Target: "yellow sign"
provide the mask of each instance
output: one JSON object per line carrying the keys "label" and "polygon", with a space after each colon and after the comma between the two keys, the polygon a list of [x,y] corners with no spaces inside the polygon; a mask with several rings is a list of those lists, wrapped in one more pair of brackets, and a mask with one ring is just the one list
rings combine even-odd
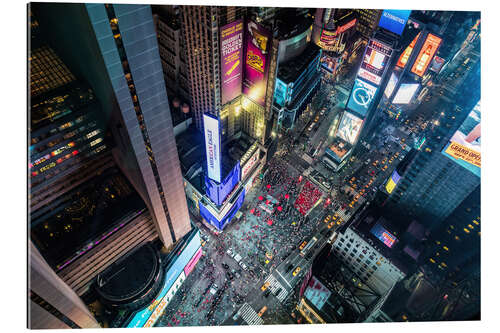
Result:
{"label": "yellow sign", "polygon": [[455,142],[451,142],[445,152],[451,156],[455,158],[463,160],[467,162],[476,166],[481,167],[481,153],[474,150]]}

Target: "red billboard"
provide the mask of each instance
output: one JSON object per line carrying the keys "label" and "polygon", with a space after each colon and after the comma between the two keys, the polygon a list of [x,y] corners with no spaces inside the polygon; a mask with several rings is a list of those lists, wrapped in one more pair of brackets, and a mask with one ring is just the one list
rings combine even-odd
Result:
{"label": "red billboard", "polygon": [[245,36],[246,44],[245,65],[243,85],[243,93],[250,99],[261,106],[265,106],[265,100],[267,84],[267,57],[269,53],[271,33],[253,21],[249,21],[246,27]]}
{"label": "red billboard", "polygon": [[423,76],[435,54],[440,45],[442,40],[441,38],[429,33],[427,36],[425,41],[412,67],[411,72],[419,76]]}
{"label": "red billboard", "polygon": [[241,94],[242,75],[243,33],[243,20],[241,19],[224,26],[220,28],[220,41],[221,63],[221,78],[222,82],[221,87],[221,94],[222,104],[226,104]]}
{"label": "red billboard", "polygon": [[411,54],[420,35],[420,33],[417,34],[417,35],[405,50],[400,56],[399,60],[398,58],[397,66],[401,68],[404,68]]}

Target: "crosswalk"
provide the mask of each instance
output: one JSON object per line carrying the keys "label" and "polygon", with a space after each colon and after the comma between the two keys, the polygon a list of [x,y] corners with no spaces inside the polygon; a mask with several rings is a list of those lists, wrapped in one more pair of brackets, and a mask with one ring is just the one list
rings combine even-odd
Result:
{"label": "crosswalk", "polygon": [[239,309],[238,313],[248,325],[262,325],[264,322],[261,317],[259,317],[256,311],[247,303],[246,303]]}
{"label": "crosswalk", "polygon": [[[277,299],[281,302],[283,302],[286,298],[288,294],[288,293],[281,283],[277,280],[273,274],[270,274],[265,281],[266,282],[270,282],[270,286],[268,287],[274,295],[276,295]],[[276,292],[280,289],[281,289],[277,295],[276,294]]]}

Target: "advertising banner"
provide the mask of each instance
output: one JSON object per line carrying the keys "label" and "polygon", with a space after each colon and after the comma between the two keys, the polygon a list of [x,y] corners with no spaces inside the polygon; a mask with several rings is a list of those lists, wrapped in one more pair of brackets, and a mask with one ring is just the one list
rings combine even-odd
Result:
{"label": "advertising banner", "polygon": [[459,128],[451,138],[449,143],[445,147],[442,152],[448,157],[453,160],[458,164],[480,177],[481,159],[481,154],[480,150],[481,146],[481,122],[480,101],[479,101]]}
{"label": "advertising banner", "polygon": [[337,69],[340,64],[338,60],[338,58],[334,58],[328,55],[324,54],[323,54],[320,61],[322,68],[325,70],[329,73],[334,73]]}
{"label": "advertising banner", "polygon": [[240,170],[239,162],[237,162],[233,168],[224,179],[221,183],[216,183],[207,178],[205,180],[206,192],[209,197],[217,206],[221,205],[228,196],[239,182]]}
{"label": "advertising banner", "polygon": [[390,195],[397,185],[401,177],[400,176],[397,172],[398,171],[394,170],[391,176],[386,184],[385,188],[387,192],[387,194],[388,192]]}
{"label": "advertising banner", "polygon": [[390,248],[394,245],[397,240],[397,238],[386,230],[383,226],[378,223],[376,224],[375,224],[371,230],[371,233],[376,237],[388,247]]}
{"label": "advertising banner", "polygon": [[405,83],[401,84],[396,94],[393,99],[392,103],[395,104],[408,104],[411,100],[420,85],[417,83]]}
{"label": "advertising banner", "polygon": [[403,69],[408,61],[408,60],[411,55],[417,41],[420,35],[420,32],[419,32],[402,54],[400,56],[396,65],[397,66]]}
{"label": "advertising banner", "polygon": [[394,73],[391,73],[391,76],[388,83],[387,82],[386,88],[384,92],[384,94],[388,99],[391,96],[398,81],[398,79]]}
{"label": "advertising banner", "polygon": [[337,133],[337,137],[339,137],[354,146],[354,144],[360,132],[363,122],[363,120],[346,111],[343,116],[338,129]]}
{"label": "advertising banner", "polygon": [[268,74],[267,71],[267,57],[269,53],[271,34],[261,26],[251,20],[247,25],[245,34],[246,46],[245,65],[243,85],[243,93],[250,99],[261,106],[265,106],[265,100]]}
{"label": "advertising banner", "polygon": [[368,110],[375,95],[377,91],[377,87],[373,85],[356,78],[352,92],[350,96],[347,104],[347,108],[352,111],[355,112],[363,117],[366,116]]}
{"label": "advertising banner", "polygon": [[407,20],[411,13],[411,10],[384,10],[380,18],[379,26],[399,35],[401,35],[405,27]]}
{"label": "advertising banner", "polygon": [[357,75],[362,78],[376,85],[380,84],[385,68],[389,61],[390,57],[392,53],[392,48],[378,41],[374,40],[370,40],[366,48],[362,63],[359,70]]}
{"label": "advertising banner", "polygon": [[256,150],[252,156],[244,165],[241,171],[241,178],[243,181],[252,169],[255,164],[257,163],[260,150],[258,149],[256,149]]}
{"label": "advertising banner", "polygon": [[199,260],[203,252],[202,249],[201,244],[200,247],[193,257],[184,268],[184,272],[186,277],[190,274],[196,265],[196,264]]}
{"label": "advertising banner", "polygon": [[427,36],[425,41],[412,67],[411,72],[421,77],[423,76],[441,43],[442,39],[441,38],[429,33]]}
{"label": "advertising banner", "polygon": [[304,295],[318,310],[321,310],[323,306],[331,295],[331,292],[318,280],[313,276],[310,280],[306,289]]}
{"label": "advertising banner", "polygon": [[429,70],[430,70],[436,73],[439,73],[444,64],[445,60],[443,58],[436,56],[434,56],[434,57],[429,68]]}
{"label": "advertising banner", "polygon": [[274,95],[274,99],[277,104],[281,106],[284,106],[287,101],[287,85],[278,78],[276,78],[276,82]]}
{"label": "advertising banner", "polygon": [[222,82],[221,87],[222,92],[221,93],[222,104],[226,104],[241,94],[242,77],[243,33],[243,19],[241,19],[224,26],[220,28],[220,41],[221,63],[221,78]]}
{"label": "advertising banner", "polygon": [[204,125],[204,129],[206,150],[207,166],[208,177],[213,180],[217,182],[221,182],[221,167],[220,134],[220,124],[219,120],[215,117],[208,114],[203,114]]}

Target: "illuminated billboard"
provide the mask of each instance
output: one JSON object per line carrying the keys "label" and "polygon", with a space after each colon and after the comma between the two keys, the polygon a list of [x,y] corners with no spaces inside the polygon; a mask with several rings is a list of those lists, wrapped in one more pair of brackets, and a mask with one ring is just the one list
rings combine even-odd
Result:
{"label": "illuminated billboard", "polygon": [[398,81],[398,79],[394,73],[391,73],[391,76],[388,83],[387,82],[386,88],[384,92],[384,94],[388,99],[391,96]]}
{"label": "illuminated billboard", "polygon": [[387,192],[387,193],[391,194],[397,185],[399,181],[401,178],[397,171],[395,169],[387,182],[385,188]]}
{"label": "illuminated billboard", "polygon": [[330,147],[326,148],[325,153],[329,156],[335,161],[339,163],[341,163],[346,155],[350,148],[350,146],[349,146],[343,142],[337,142],[339,143],[332,144]]}
{"label": "illuminated billboard", "polygon": [[276,82],[274,94],[274,100],[278,105],[283,106],[284,106],[287,101],[287,90],[288,86],[282,81],[278,78],[276,78]]}
{"label": "illuminated billboard", "polygon": [[320,41],[324,47],[334,46],[337,43],[342,33],[343,33],[351,28],[355,26],[357,19],[352,19],[352,20],[345,24],[341,26],[338,26],[337,29],[333,30],[328,30],[323,28],[321,32]]}
{"label": "illuminated billboard", "polygon": [[430,70],[436,73],[439,73],[444,64],[445,60],[443,58],[436,56],[435,55],[430,65],[429,70]]}
{"label": "illuminated billboard", "polygon": [[261,106],[265,106],[265,100],[267,84],[267,57],[269,53],[270,43],[270,38],[271,34],[261,26],[250,20],[247,25],[245,34],[246,44],[245,67],[243,85],[243,93],[250,99]]}
{"label": "illuminated billboard", "polygon": [[206,193],[211,200],[218,206],[222,204],[224,201],[237,185],[240,179],[240,166],[238,161],[233,168],[224,179],[221,183],[217,183],[213,182],[208,178],[205,179]]}
{"label": "illuminated billboard", "polygon": [[378,223],[376,224],[375,224],[371,230],[371,233],[376,237],[383,243],[388,247],[390,248],[396,243],[397,239],[397,238],[386,230],[383,226]]}
{"label": "illuminated billboard", "polygon": [[392,48],[386,45],[375,40],[370,40],[366,48],[362,63],[357,74],[360,77],[376,85],[380,84],[385,68],[389,61],[390,57],[392,53]]}
{"label": "illuminated billboard", "polygon": [[203,115],[204,124],[205,144],[206,148],[207,168],[207,174],[209,178],[217,182],[221,182],[221,160],[220,156],[221,152],[220,149],[220,124],[219,120],[215,117],[208,114]]}
{"label": "illuminated billboard", "polygon": [[440,45],[442,40],[441,38],[429,33],[427,36],[425,41],[412,67],[411,72],[421,77],[423,76],[436,52]]}
{"label": "illuminated billboard", "polygon": [[325,54],[323,54],[320,61],[321,65],[323,69],[330,73],[334,73],[337,69],[340,63],[339,63],[338,59]]}
{"label": "illuminated billboard", "polygon": [[417,35],[408,46],[405,50],[400,56],[396,65],[397,66],[401,68],[404,68],[410,57],[417,41],[420,35],[420,31]]}
{"label": "illuminated billboard", "polygon": [[304,296],[319,310],[321,310],[323,306],[327,301],[332,294],[329,289],[328,289],[318,280],[313,276],[310,280],[307,288],[304,293]]}
{"label": "illuminated billboard", "polygon": [[363,122],[363,120],[350,113],[346,111],[344,113],[337,132],[337,137],[339,137],[354,146],[354,144],[360,132]]}
{"label": "illuminated billboard", "polygon": [[225,104],[241,94],[242,77],[243,31],[243,20],[241,19],[221,27],[220,32],[221,71],[221,78],[222,82],[221,87],[221,94],[222,104]]}
{"label": "illuminated billboard", "polygon": [[370,106],[374,96],[377,91],[377,87],[373,85],[356,78],[352,92],[350,96],[347,104],[347,108],[357,113],[363,117],[365,116]]}
{"label": "illuminated billboard", "polygon": [[419,83],[404,83],[402,84],[401,84],[392,102],[394,104],[408,104],[411,100],[415,93],[419,87]]}
{"label": "illuminated billboard", "polygon": [[259,157],[260,150],[258,149],[256,149],[256,150],[251,157],[244,165],[241,169],[241,179],[244,180],[256,164],[257,164]]}
{"label": "illuminated billboard", "polygon": [[231,208],[222,216],[216,216],[212,213],[210,209],[208,208],[200,201],[199,207],[200,209],[200,215],[209,223],[216,227],[217,229],[222,230],[226,223],[230,222],[234,216],[241,207],[244,201],[245,195],[245,189],[241,187],[241,191],[236,200],[232,203],[227,206]]}
{"label": "illuminated billboard", "polygon": [[410,16],[411,10],[384,10],[380,18],[379,22],[379,26],[390,31],[399,35],[401,35],[404,29],[409,16]]}
{"label": "illuminated billboard", "polygon": [[481,159],[481,154],[480,150],[481,142],[481,120],[480,101],[479,101],[459,128],[451,138],[449,143],[445,147],[442,152],[445,155],[453,160],[458,164],[480,177]]}

